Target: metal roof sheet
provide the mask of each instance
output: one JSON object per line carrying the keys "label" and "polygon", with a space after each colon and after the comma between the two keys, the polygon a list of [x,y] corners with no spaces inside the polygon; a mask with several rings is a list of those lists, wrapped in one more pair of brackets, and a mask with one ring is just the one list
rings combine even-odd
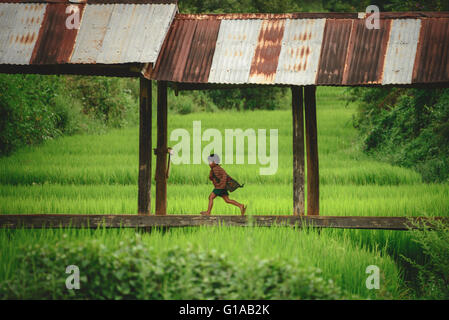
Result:
{"label": "metal roof sheet", "polygon": [[411,83],[414,63],[418,41],[421,24],[421,20],[417,19],[406,19],[404,20],[393,20],[391,26],[390,34],[383,71],[382,84],[404,84]]}
{"label": "metal roof sheet", "polygon": [[[176,4],[126,4],[122,3],[106,4],[72,4],[67,1],[61,1],[57,3],[0,3],[0,64],[23,64],[28,65],[77,63],[82,64],[100,63],[105,64],[140,63],[154,63],[177,10]],[[66,23],[71,13],[72,8],[79,10],[80,28],[67,28]]]}
{"label": "metal roof sheet", "polygon": [[353,22],[351,19],[327,19],[324,31],[322,48],[320,57],[319,68],[317,75],[317,84],[340,84],[342,80],[344,69]]}
{"label": "metal roof sheet", "polygon": [[[290,19],[295,14],[280,14],[177,15],[173,24],[170,40],[165,42],[163,51],[150,77],[154,79],[178,82],[235,84],[332,85],[385,85],[442,82],[449,82],[449,18],[444,15],[437,19],[427,17],[434,15],[427,13],[400,13],[397,19],[389,19],[395,14],[389,13],[380,20],[380,29],[367,29],[366,18],[347,19],[347,14],[330,19]],[[201,41],[195,40],[195,29],[200,23],[204,26],[210,25],[214,22],[219,22],[219,29],[214,51],[214,37],[203,37]],[[196,64],[194,76],[187,79],[184,73],[192,64]],[[213,54],[212,65],[199,54],[206,47],[208,60]]]}
{"label": "metal roof sheet", "polygon": [[223,20],[221,23],[211,67],[209,78],[209,83],[244,83],[248,82],[252,59],[253,59],[258,41],[259,33],[261,26],[262,20]]}
{"label": "metal roof sheet", "polygon": [[423,19],[422,22],[420,37],[419,39],[413,75],[413,82],[416,83],[441,82],[445,82],[449,81],[449,19],[437,19],[431,18],[429,19]]}
{"label": "metal roof sheet", "polygon": [[216,20],[209,21],[203,20],[187,20],[185,21],[175,20],[172,25],[163,45],[160,56],[164,56],[164,59],[158,59],[154,67],[153,76],[159,79],[183,82],[207,82],[208,80],[217,39],[220,21]]}
{"label": "metal roof sheet", "polygon": [[249,81],[251,83],[264,83],[269,84],[274,82],[274,76],[275,78],[281,47],[281,42],[284,34],[285,20],[283,19],[276,20],[264,20],[262,24],[261,30],[259,35],[258,42],[254,57],[251,66]]}
{"label": "metal roof sheet", "polygon": [[73,4],[57,3],[58,4],[47,5],[44,17],[34,49],[30,60],[30,64],[60,64],[69,63],[78,29],[67,27],[67,22],[73,23],[66,12],[77,11],[81,20],[85,4],[77,5]]}
{"label": "metal roof sheet", "polygon": [[382,74],[384,59],[389,37],[391,20],[380,20],[380,29],[368,29],[365,24],[365,20],[362,19],[358,20],[354,20],[345,66],[342,83],[347,85],[364,84],[380,84]]}
{"label": "metal roof sheet", "polygon": [[96,63],[99,55],[103,47],[103,41],[105,37],[114,5],[88,5],[83,15],[82,27],[80,27],[71,59],[71,63]]}
{"label": "metal roof sheet", "polygon": [[325,23],[325,19],[296,19],[298,20],[287,19],[285,29],[278,65],[275,78],[275,83],[284,84],[307,85],[315,83],[322,42]]}
{"label": "metal roof sheet", "polygon": [[192,39],[192,44],[189,51],[182,79],[183,82],[204,82],[208,81],[210,69],[215,50],[215,47],[220,25],[220,21],[216,20],[211,21],[197,21],[195,32]]}
{"label": "metal roof sheet", "polygon": [[[105,64],[122,65],[128,63],[147,63],[146,76],[159,80],[195,83],[313,85],[377,85],[449,83],[449,12],[380,12],[381,26],[379,30],[365,28],[366,14],[348,13],[233,14],[177,14],[176,0],[95,0],[74,0],[81,4],[71,3],[67,0],[0,0],[0,65],[55,65],[54,69],[32,69],[41,72],[58,72],[57,64]],[[81,29],[66,29],[65,24],[68,15],[65,10],[70,7],[80,8]],[[2,67],[4,73],[12,68]]]}
{"label": "metal roof sheet", "polygon": [[16,4],[0,3],[0,64],[28,64],[31,58],[35,44],[38,38],[39,30],[43,20],[46,4]]}
{"label": "metal roof sheet", "polygon": [[139,5],[117,4],[108,4],[106,5],[87,5],[76,42],[71,63],[102,63],[109,64],[138,62],[155,63],[163,41],[176,12],[176,5],[147,4]]}

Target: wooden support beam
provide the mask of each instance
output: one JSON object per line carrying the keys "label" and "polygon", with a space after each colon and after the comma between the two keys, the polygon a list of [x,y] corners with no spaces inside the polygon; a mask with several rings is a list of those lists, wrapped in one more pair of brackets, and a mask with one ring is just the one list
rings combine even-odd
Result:
{"label": "wooden support beam", "polygon": [[[192,215],[169,215],[165,216],[149,215],[93,215],[87,214],[83,215],[71,214],[34,214],[12,215],[0,215],[0,228],[8,228],[12,229],[19,228],[96,228],[100,227],[113,228],[135,228],[168,227],[213,226],[223,225],[241,227],[259,226],[268,227],[282,226],[291,227],[304,227],[358,229],[406,230],[410,228],[422,227],[423,222],[432,229],[434,219],[449,224],[449,217],[415,217],[411,218],[405,217],[380,217],[322,216],[304,216],[256,215],[247,216],[233,215],[214,215],[210,216]],[[421,223],[416,225],[417,221]]]}
{"label": "wooden support beam", "polygon": [[292,133],[293,139],[293,215],[299,215],[303,216],[305,213],[305,186],[304,169],[305,163],[304,156],[304,128],[303,119],[304,115],[303,110],[303,87],[299,86],[291,86],[292,98],[292,109],[293,129]]}
{"label": "wooden support beam", "polygon": [[158,81],[157,84],[157,147],[155,151],[156,157],[156,170],[155,174],[156,186],[156,215],[166,215],[167,199],[167,178],[166,174],[167,164],[167,82],[163,81]]}
{"label": "wooden support beam", "polygon": [[151,181],[152,159],[152,85],[151,81],[144,78],[140,78],[140,113],[139,136],[139,164],[138,187],[138,214],[143,215],[147,215],[151,214]]}
{"label": "wooden support beam", "polygon": [[317,133],[316,108],[316,86],[304,86],[304,103],[305,111],[306,133],[307,164],[307,215],[319,215],[319,167],[318,156]]}

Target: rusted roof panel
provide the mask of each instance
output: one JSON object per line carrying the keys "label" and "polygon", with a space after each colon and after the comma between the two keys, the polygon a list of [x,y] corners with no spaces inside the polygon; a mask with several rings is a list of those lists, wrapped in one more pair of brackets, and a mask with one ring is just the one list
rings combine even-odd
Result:
{"label": "rusted roof panel", "polygon": [[35,44],[38,38],[39,30],[43,20],[46,7],[46,4],[14,4],[0,3],[0,64],[29,64]]}
{"label": "rusted roof panel", "polygon": [[[195,19],[196,15],[177,15],[165,51],[161,54],[160,61],[153,72],[152,79],[194,83],[242,84],[246,83],[263,84],[307,85],[348,85],[411,84],[411,74],[415,60],[415,72],[419,67],[418,58],[414,59],[416,47],[423,58],[426,53],[420,53],[419,48],[424,41],[418,41],[421,21],[434,20],[429,18],[407,19],[407,15],[401,15],[401,19],[382,19],[380,29],[368,29],[365,23],[367,19],[296,19],[272,18],[278,15],[254,14],[232,15],[200,15]],[[214,37],[203,37],[198,33],[199,23],[209,24],[217,21],[221,22],[214,51]],[[442,50],[443,45],[439,45],[435,52],[426,56],[440,60],[443,70],[448,63],[447,49]],[[448,43],[445,31],[435,33],[434,43]],[[213,54],[209,77],[207,77],[209,61],[202,57],[203,48],[208,48],[207,52]],[[432,82],[432,75],[423,82]],[[440,18],[439,24],[448,19]],[[272,17],[264,19],[255,19],[266,16]],[[420,65],[425,65],[426,57]],[[251,17],[248,19],[237,19],[243,17]],[[425,37],[425,33],[421,33],[421,38]],[[443,77],[441,81],[448,81]],[[440,53],[436,58],[438,49]]]}
{"label": "rusted roof panel", "polygon": [[[177,10],[176,4],[108,4],[104,5],[80,4],[72,4],[67,1],[54,0],[58,3],[0,3],[0,63],[7,64],[56,64],[75,63],[79,64],[90,63],[116,64],[121,63],[155,63],[163,41]],[[80,29],[75,28],[76,22],[72,17],[77,9],[79,13]]]}
{"label": "rusted roof panel", "polygon": [[200,20],[177,20],[176,18],[163,44],[160,55],[164,59],[158,59],[152,73],[152,77],[162,80],[167,80],[179,82],[207,82],[211,66],[220,25],[220,21],[216,20],[212,21]]}
{"label": "rusted roof panel", "polygon": [[364,84],[380,84],[382,80],[383,65],[390,31],[391,20],[380,20],[380,29],[368,29],[365,24],[365,20],[362,19],[354,21],[349,44],[348,53],[345,65],[345,69],[342,83],[347,85]]}
{"label": "rusted roof panel", "polygon": [[66,12],[72,12],[72,9],[78,11],[81,20],[85,4],[77,5],[58,4],[47,5],[44,17],[30,62],[30,64],[56,64],[69,63],[75,41],[78,31],[76,28],[71,29],[67,28],[66,23],[69,16]]}
{"label": "rusted roof panel", "polygon": [[301,19],[295,20],[287,19],[285,29],[275,80],[275,83],[282,84],[308,85],[315,83],[323,36],[325,23],[325,19]]}
{"label": "rusted roof panel", "polygon": [[416,83],[441,82],[445,82],[449,81],[449,19],[423,19],[415,63],[413,74],[413,82]]}
{"label": "rusted roof panel", "polygon": [[216,20],[211,21],[196,21],[197,24],[190,48],[189,54],[186,63],[182,80],[184,82],[206,82],[208,81],[210,69],[212,64],[212,60],[214,55],[216,42],[218,35],[220,25],[220,21]]}
{"label": "rusted roof panel", "polygon": [[281,49],[281,42],[283,37],[285,21],[283,18],[278,20],[264,20],[259,35],[258,42],[254,57],[251,66],[249,81],[251,83],[269,84],[274,82],[279,56]]}
{"label": "rusted roof panel", "polygon": [[262,20],[222,20],[221,23],[209,77],[209,83],[247,83],[249,76],[251,64],[258,41]]}
{"label": "rusted roof panel", "polygon": [[338,20],[334,19],[327,19],[324,31],[323,42],[317,76],[317,84],[341,84],[343,75],[349,40],[351,32],[353,20],[347,19],[342,19]]}
{"label": "rusted roof panel", "polygon": [[418,41],[421,24],[421,20],[417,19],[407,19],[401,20],[392,20],[390,34],[383,71],[382,84],[410,84],[412,80],[412,75]]}
{"label": "rusted roof panel", "polygon": [[197,25],[197,21],[192,20],[181,22],[175,20],[162,48],[161,55],[164,58],[158,60],[155,66],[154,73],[158,78],[160,80],[181,81],[182,79],[188,56],[194,33]]}

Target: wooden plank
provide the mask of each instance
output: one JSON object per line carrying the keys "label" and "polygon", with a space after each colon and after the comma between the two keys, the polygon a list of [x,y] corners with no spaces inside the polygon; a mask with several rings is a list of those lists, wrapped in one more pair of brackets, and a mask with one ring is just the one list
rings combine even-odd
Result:
{"label": "wooden plank", "polygon": [[140,78],[140,113],[139,136],[139,165],[138,188],[138,214],[148,215],[151,214],[151,181],[152,159],[152,81],[144,78]]}
{"label": "wooden plank", "polygon": [[307,215],[319,215],[319,169],[318,156],[317,133],[316,108],[316,86],[304,86],[304,105],[305,111],[306,133],[307,164]]}
{"label": "wooden plank", "polygon": [[293,137],[293,214],[303,216],[305,213],[305,203],[304,182],[305,184],[304,171],[305,162],[304,157],[304,123],[303,116],[304,118],[303,109],[303,87],[299,86],[291,86],[292,98],[292,107],[293,129],[292,135]]}
{"label": "wooden plank", "polygon": [[61,227],[82,228],[95,228],[99,227],[114,228],[122,227],[127,228],[170,227],[211,226],[223,225],[244,227],[255,226],[274,227],[272,226],[302,227],[306,226],[310,227],[327,228],[360,229],[407,230],[408,227],[414,228],[413,223],[421,221],[432,227],[432,219],[440,220],[449,225],[449,217],[437,217],[433,218],[423,217],[380,217],[334,216],[307,216],[253,215],[249,216],[231,215],[214,215],[210,216],[192,215],[168,215],[164,216],[150,215],[88,215],[66,214],[34,214],[12,215],[0,215],[0,228],[57,228]]}
{"label": "wooden plank", "polygon": [[156,156],[156,170],[155,174],[156,186],[156,215],[166,215],[167,199],[167,178],[166,174],[167,162],[167,82],[163,81],[157,81],[157,90],[158,94],[157,99],[157,149],[155,150]]}

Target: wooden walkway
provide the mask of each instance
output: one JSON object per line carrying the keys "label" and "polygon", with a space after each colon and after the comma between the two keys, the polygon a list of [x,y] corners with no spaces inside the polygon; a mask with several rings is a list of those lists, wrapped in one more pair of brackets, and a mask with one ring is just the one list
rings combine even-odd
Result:
{"label": "wooden walkway", "polygon": [[[131,228],[174,227],[207,226],[225,225],[246,227],[251,226],[262,226],[266,227],[277,226],[305,226],[323,228],[366,229],[401,230],[406,230],[410,227],[414,228],[413,222],[424,221],[431,226],[431,219],[423,217],[408,218],[404,217],[368,217],[346,216],[303,216],[253,215],[244,217],[236,215],[213,215],[208,217],[199,215],[171,215],[161,216],[151,215],[147,216],[141,215],[106,215],[52,214],[29,214],[11,215],[0,215],[0,228],[57,228],[61,227],[82,228],[95,228],[99,227],[114,228],[124,227]],[[449,217],[437,217],[436,219],[449,223]]]}

